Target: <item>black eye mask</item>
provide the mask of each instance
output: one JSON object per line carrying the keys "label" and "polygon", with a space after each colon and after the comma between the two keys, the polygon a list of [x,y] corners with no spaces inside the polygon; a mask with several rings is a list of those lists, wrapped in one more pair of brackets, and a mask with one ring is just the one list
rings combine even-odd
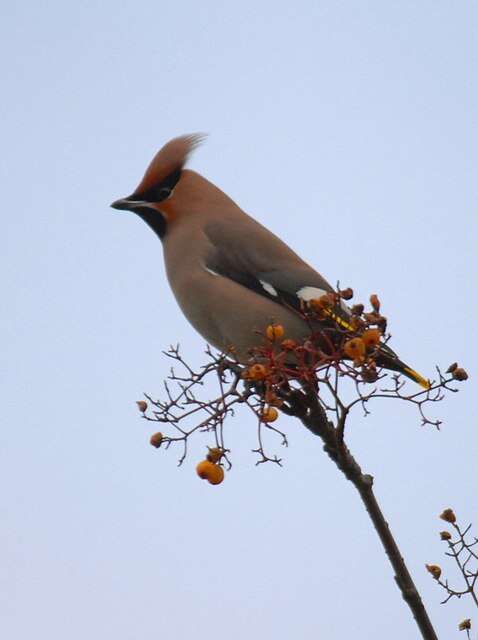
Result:
{"label": "black eye mask", "polygon": [[145,192],[136,195],[136,197],[148,202],[155,203],[163,201],[170,196],[181,176],[181,169],[178,169],[173,172],[164,180],[160,183],[152,187]]}

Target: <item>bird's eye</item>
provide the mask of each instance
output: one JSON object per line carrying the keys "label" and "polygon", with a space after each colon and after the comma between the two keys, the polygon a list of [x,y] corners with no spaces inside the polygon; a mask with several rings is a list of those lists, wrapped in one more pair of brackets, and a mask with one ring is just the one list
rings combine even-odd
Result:
{"label": "bird's eye", "polygon": [[162,201],[168,198],[169,198],[172,193],[172,189],[171,189],[167,187],[162,187],[159,191],[157,195],[158,199],[158,201]]}
{"label": "bird's eye", "polygon": [[173,172],[159,184],[155,185],[146,191],[139,194],[144,201],[151,202],[160,202],[169,198],[172,194],[181,176],[181,170],[179,169]]}

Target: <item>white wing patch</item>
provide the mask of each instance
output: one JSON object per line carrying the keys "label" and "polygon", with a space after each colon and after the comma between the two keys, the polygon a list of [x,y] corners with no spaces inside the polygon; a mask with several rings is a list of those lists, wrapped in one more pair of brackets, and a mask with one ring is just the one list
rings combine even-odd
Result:
{"label": "white wing patch", "polygon": [[215,276],[219,276],[219,274],[213,270],[204,265],[203,264],[204,269],[209,273]]}
{"label": "white wing patch", "polygon": [[[319,298],[328,292],[320,288],[310,286],[306,286],[297,291],[297,296],[302,300],[306,302]],[[345,312],[350,313],[349,307],[345,304],[343,300],[340,300],[340,305]]]}
{"label": "white wing patch", "polygon": [[265,281],[261,280],[259,280],[260,283],[265,291],[271,295],[277,297],[278,294],[274,287],[269,283]]}
{"label": "white wing patch", "polygon": [[320,288],[309,286],[305,286],[297,291],[296,295],[303,301],[308,302],[315,299],[319,299],[319,298],[328,292]]}

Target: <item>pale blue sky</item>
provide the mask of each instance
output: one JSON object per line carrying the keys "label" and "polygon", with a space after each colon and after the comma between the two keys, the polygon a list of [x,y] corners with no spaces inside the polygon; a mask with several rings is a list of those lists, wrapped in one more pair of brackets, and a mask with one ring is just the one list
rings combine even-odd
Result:
{"label": "pale blue sky", "polygon": [[205,638],[365,639],[418,637],[384,556],[353,489],[338,474],[312,436],[293,421],[280,418],[290,440],[284,467],[254,466],[255,424],[244,415],[229,424],[234,466],[221,487],[211,487],[195,478],[194,467],[206,447],[203,439],[180,470],[174,452],[156,451],[147,444],[151,430],[140,419],[133,402],[145,391],[157,394],[169,367],[159,352],[177,340],[197,363],[204,345],[180,314],[166,283],[159,241],[138,218],[110,210],[109,202],[132,191],[155,151],[172,136],[201,130],[211,135],[190,164],[211,179],[327,276],[355,289],[359,299],[378,291],[391,324],[394,347],[426,376],[457,358],[473,376],[461,393],[435,409],[446,422],[441,433],[421,428],[412,407],[382,404],[372,416],[351,426],[350,441],[365,469],[376,476],[377,493],[442,637],[455,638],[457,621],[474,612],[465,602],[439,607],[441,594],[423,569],[424,562],[442,562],[436,515],[447,505],[478,525],[475,361],[478,105],[478,9],[475,2],[411,1],[187,2],[18,2],[3,6],[1,25],[3,237],[0,261],[4,282],[4,312],[0,320],[4,352],[1,448],[0,629],[8,640]]}

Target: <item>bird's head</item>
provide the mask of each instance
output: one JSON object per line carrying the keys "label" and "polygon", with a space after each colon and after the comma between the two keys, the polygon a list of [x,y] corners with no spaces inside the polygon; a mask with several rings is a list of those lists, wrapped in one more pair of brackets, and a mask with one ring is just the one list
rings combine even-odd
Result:
{"label": "bird's head", "polygon": [[161,238],[165,235],[168,223],[172,220],[178,207],[174,205],[176,191],[182,183],[190,180],[192,175],[199,177],[193,172],[183,170],[184,166],[190,154],[204,139],[204,134],[191,134],[173,139],[163,146],[150,163],[139,185],[131,195],[115,201],[111,205],[114,209],[132,211],[145,220]]}

